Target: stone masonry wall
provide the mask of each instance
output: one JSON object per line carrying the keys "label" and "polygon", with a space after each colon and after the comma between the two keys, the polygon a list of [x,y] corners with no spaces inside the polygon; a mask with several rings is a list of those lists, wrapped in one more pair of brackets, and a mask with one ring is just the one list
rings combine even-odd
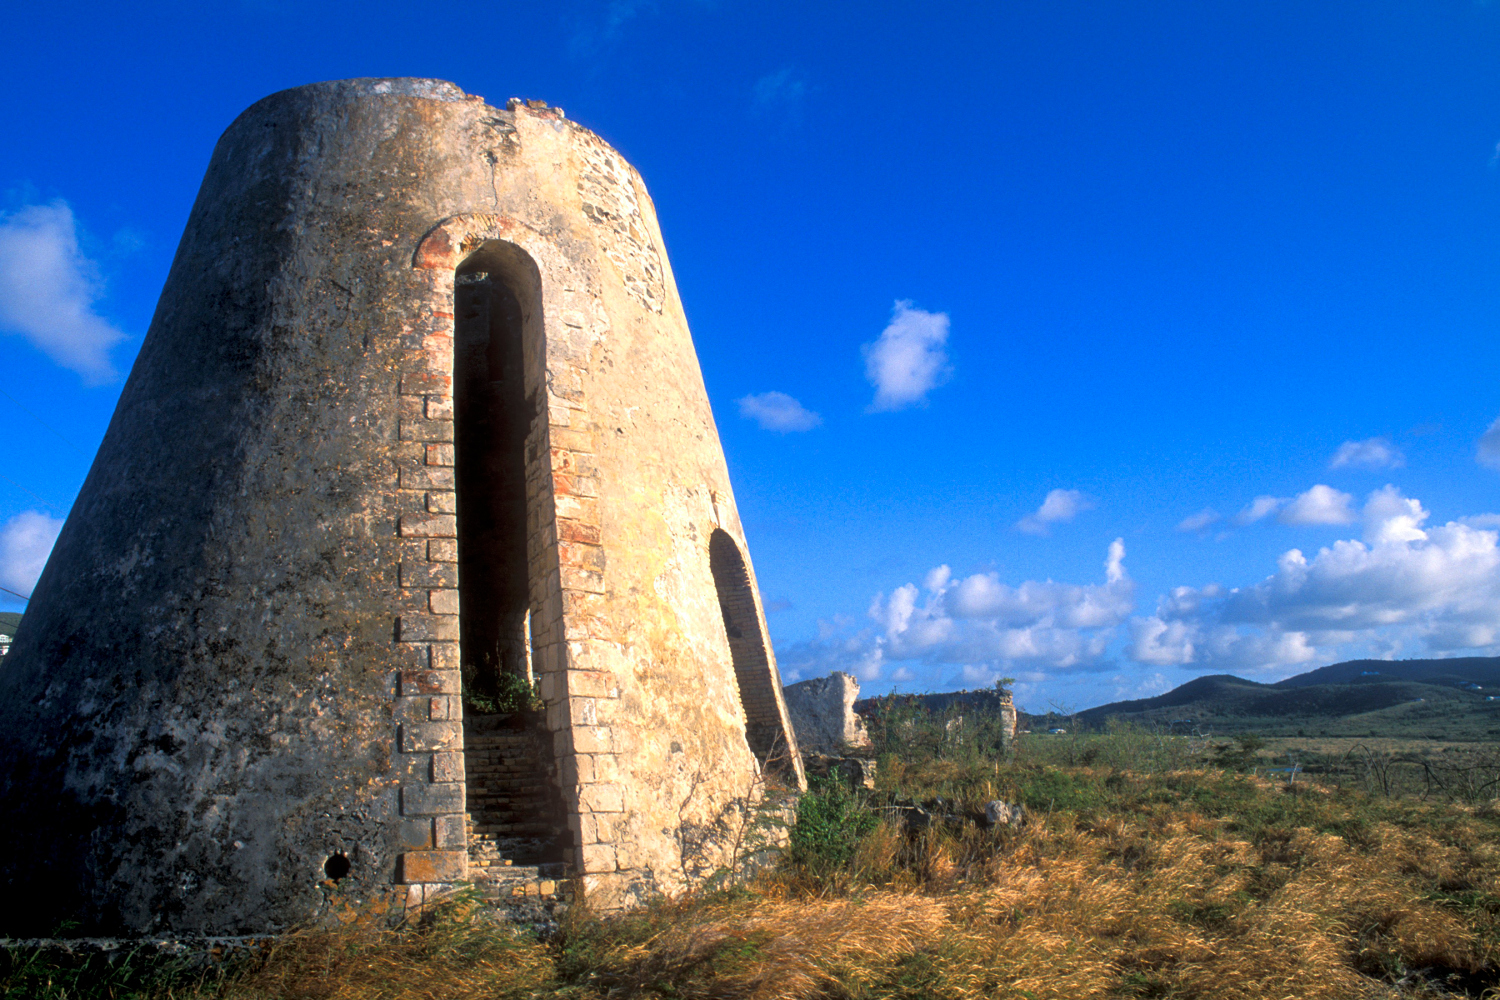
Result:
{"label": "stone masonry wall", "polygon": [[853,709],[859,695],[859,683],[855,677],[836,670],[827,677],[811,679],[787,686],[783,692],[802,752],[841,757],[853,749],[868,748],[871,742],[863,720]]}
{"label": "stone masonry wall", "polygon": [[524,715],[475,717],[465,722],[465,751],[470,877],[481,878],[489,869],[563,862],[565,828],[551,776],[552,747],[545,729]]}
{"label": "stone masonry wall", "polygon": [[795,739],[789,736],[768,660],[768,643],[762,628],[754,590],[750,583],[744,561],[732,539],[721,530],[714,530],[710,540],[710,560],[740,697],[746,716],[746,733],[750,747],[763,767],[769,766],[785,772],[794,770],[791,760]]}
{"label": "stone masonry wall", "polygon": [[[149,330],[96,459],[44,571],[0,678],[0,885],[36,905],[2,915],[14,931],[76,919],[85,933],[257,934],[324,918],[348,903],[402,907],[425,901],[467,873],[453,434],[453,282],[463,258],[492,240],[513,248],[536,272],[525,382],[536,413],[527,442],[527,548],[532,654],[578,888],[603,909],[689,886],[729,863],[762,789],[710,562],[710,536],[722,530],[741,553],[751,598],[738,614],[766,628],[714,421],[651,201],[637,173],[594,135],[545,106],[494,107],[440,80],[346,80],[288,90],[255,104],[218,143]],[[786,717],[769,643],[762,670],[771,698],[753,711]],[[333,858],[349,862],[335,893],[328,885]]]}

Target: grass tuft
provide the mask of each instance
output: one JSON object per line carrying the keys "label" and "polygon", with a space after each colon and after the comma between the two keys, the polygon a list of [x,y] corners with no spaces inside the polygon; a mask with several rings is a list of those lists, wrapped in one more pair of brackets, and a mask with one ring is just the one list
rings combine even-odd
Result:
{"label": "grass tuft", "polygon": [[[68,965],[56,959],[12,953],[0,982],[0,997],[48,1000],[506,1000],[523,997],[748,1000],[755,998],[1011,998],[1031,1000],[1156,997],[1226,1000],[1494,995],[1500,980],[1500,819],[1493,810],[1310,785],[1305,789],[1235,771],[1182,769],[1144,773],[1107,764],[1094,767],[931,759],[886,769],[874,793],[825,784],[807,796],[784,863],[741,886],[664,901],[632,912],[601,917],[575,909],[546,942],[490,920],[476,896],[460,895],[414,925],[391,929],[374,920],[290,935],[259,956],[209,969],[150,962]],[[988,829],[969,821],[991,797],[1023,802],[1030,816],[1022,829]],[[900,820],[914,801],[953,821],[908,828]]]}

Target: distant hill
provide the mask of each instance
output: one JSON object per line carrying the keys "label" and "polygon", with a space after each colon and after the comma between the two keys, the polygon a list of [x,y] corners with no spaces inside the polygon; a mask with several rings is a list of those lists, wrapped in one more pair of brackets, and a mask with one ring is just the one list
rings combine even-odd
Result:
{"label": "distant hill", "polygon": [[1253,730],[1269,735],[1346,736],[1428,736],[1445,739],[1489,739],[1500,736],[1500,702],[1486,699],[1500,696],[1500,657],[1394,661],[1356,660],[1327,666],[1268,685],[1229,675],[1199,677],[1157,697],[1105,704],[1076,714],[1077,721],[1093,729],[1113,718],[1154,726],[1190,727],[1225,732]]}
{"label": "distant hill", "polygon": [[1353,660],[1324,667],[1277,682],[1273,687],[1292,688],[1323,684],[1380,683],[1407,681],[1431,684],[1450,684],[1475,683],[1483,686],[1500,688],[1500,657],[1469,657],[1448,659],[1380,660]]}
{"label": "distant hill", "polygon": [[22,618],[22,614],[15,612],[0,612],[0,634],[14,636],[16,629]]}
{"label": "distant hill", "polygon": [[[1500,657],[1399,660],[1355,660],[1323,667],[1269,685],[1230,675],[1210,675],[1193,679],[1158,697],[1106,704],[1064,717],[1054,712],[1043,715],[1021,715],[1020,726],[1038,731],[1055,726],[1097,730],[1115,719],[1152,727],[1185,731],[1196,729],[1221,734],[1252,731],[1269,736],[1427,737],[1451,740],[1500,740],[1500,699],[1500,674]],[[984,711],[998,705],[992,689],[889,697],[919,701],[932,711]],[[857,701],[856,712],[872,712],[883,697]]]}

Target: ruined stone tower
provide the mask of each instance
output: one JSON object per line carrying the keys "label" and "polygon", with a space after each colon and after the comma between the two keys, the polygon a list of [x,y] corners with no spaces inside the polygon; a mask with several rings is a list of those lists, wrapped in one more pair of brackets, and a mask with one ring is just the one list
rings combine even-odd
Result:
{"label": "ruined stone tower", "polygon": [[[496,108],[441,81],[397,79],[322,83],[271,95],[238,117],[218,143],[151,325],[101,447],[0,672],[0,874],[9,932],[48,933],[63,918],[92,933],[260,934],[315,917],[338,897],[412,903],[475,873],[470,856],[565,866],[594,904],[609,908],[686,886],[732,862],[766,774],[800,785],[801,769],[713,417],[651,203],[636,171],[598,137],[536,101]],[[545,713],[465,716],[465,708],[524,688],[535,678]]]}

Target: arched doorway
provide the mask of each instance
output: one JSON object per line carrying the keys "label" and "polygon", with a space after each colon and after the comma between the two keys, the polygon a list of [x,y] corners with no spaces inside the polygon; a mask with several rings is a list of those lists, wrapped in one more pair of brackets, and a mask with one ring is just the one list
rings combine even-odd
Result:
{"label": "arched doorway", "polygon": [[481,879],[486,871],[563,860],[563,830],[553,754],[534,696],[530,626],[534,592],[529,488],[546,453],[537,416],[541,365],[527,360],[542,344],[540,279],[534,261],[514,244],[489,240],[456,267],[454,289],[454,445],[461,671],[465,705],[464,748],[470,867]]}
{"label": "arched doorway", "polygon": [[721,529],[715,529],[710,539],[710,563],[746,721],[746,737],[750,748],[762,766],[794,773],[790,744],[785,731],[767,646],[746,564],[735,541]]}

